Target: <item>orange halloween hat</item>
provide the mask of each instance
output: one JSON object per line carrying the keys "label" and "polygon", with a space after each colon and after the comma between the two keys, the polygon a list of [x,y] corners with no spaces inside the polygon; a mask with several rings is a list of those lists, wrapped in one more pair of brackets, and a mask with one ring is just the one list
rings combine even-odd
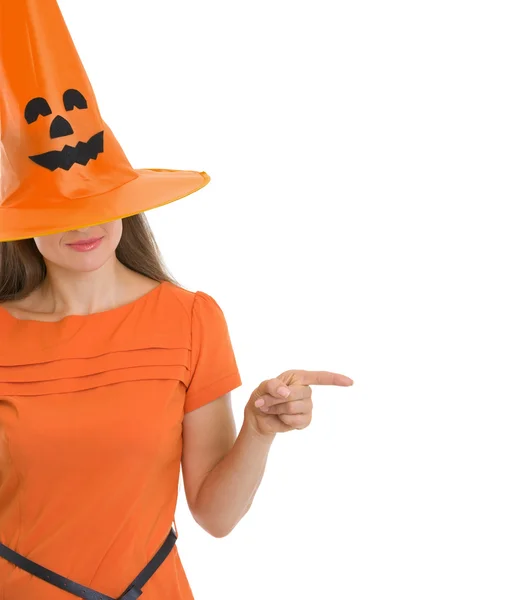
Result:
{"label": "orange halloween hat", "polygon": [[211,179],[205,172],[156,169],[133,169],[113,134],[101,117],[91,84],[79,57],[56,0],[0,0],[0,242],[35,237],[103,223],[132,215],[175,201],[204,187]]}

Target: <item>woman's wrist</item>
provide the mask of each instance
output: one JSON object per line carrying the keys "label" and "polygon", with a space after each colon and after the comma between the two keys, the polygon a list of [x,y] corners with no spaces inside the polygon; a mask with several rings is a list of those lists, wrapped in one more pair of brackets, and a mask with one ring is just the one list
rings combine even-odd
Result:
{"label": "woman's wrist", "polygon": [[276,437],[276,433],[264,433],[259,430],[257,426],[253,415],[245,414],[242,429],[243,433],[248,435],[266,445],[270,446]]}

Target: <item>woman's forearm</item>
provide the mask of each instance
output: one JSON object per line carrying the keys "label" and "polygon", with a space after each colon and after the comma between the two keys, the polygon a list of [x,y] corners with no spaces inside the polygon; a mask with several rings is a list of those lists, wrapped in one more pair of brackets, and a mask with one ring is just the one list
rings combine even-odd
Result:
{"label": "woman's forearm", "polygon": [[231,450],[207,475],[197,495],[195,507],[195,517],[197,522],[214,537],[224,537],[232,530],[248,511],[263,477],[269,451],[276,434],[267,437],[258,435],[245,421]]}

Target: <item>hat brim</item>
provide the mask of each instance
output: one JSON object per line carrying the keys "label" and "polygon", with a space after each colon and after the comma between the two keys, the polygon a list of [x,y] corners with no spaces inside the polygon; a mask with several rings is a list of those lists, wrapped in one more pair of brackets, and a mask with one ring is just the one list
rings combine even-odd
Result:
{"label": "hat brim", "polygon": [[136,178],[121,186],[102,194],[82,199],[71,211],[70,204],[50,205],[44,209],[18,208],[12,206],[3,210],[0,207],[0,241],[13,241],[64,232],[73,229],[88,227],[127,217],[174,202],[199,190],[209,183],[211,177],[205,172],[157,169],[138,169]]}

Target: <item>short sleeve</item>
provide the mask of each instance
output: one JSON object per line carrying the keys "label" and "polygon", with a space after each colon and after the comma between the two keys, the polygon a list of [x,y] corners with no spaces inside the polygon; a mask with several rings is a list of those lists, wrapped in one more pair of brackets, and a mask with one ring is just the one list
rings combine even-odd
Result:
{"label": "short sleeve", "polygon": [[198,291],[195,295],[192,308],[192,340],[191,363],[191,378],[186,391],[184,409],[185,413],[192,411],[214,400],[238,387],[242,384],[232,345],[226,320],[222,310],[215,300],[206,293]]}

